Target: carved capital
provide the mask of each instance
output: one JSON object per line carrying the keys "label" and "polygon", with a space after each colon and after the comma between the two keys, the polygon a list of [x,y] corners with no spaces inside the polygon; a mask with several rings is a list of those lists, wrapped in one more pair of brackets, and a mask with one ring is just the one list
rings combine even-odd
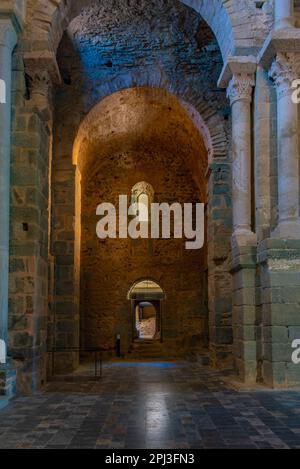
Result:
{"label": "carved capital", "polygon": [[51,87],[52,87],[52,82],[50,76],[48,72],[44,70],[35,70],[29,75],[28,73],[30,91],[32,95],[38,95],[47,96]]}
{"label": "carved capital", "polygon": [[44,121],[48,121],[52,119],[51,101],[52,85],[52,81],[50,76],[48,72],[44,70],[34,70],[31,74],[27,74],[28,78],[28,82],[30,94],[30,106],[36,108],[43,117]]}
{"label": "carved capital", "polygon": [[36,108],[43,117],[46,122],[52,119],[51,101],[51,97],[53,85],[61,83],[60,75],[55,56],[53,53],[47,51],[45,52],[39,52],[36,51],[24,54],[24,59],[26,74],[28,78],[28,82],[30,94],[30,105]]}
{"label": "carved capital", "polygon": [[45,51],[35,51],[33,52],[29,52],[24,54],[24,59],[25,69],[28,76],[32,77],[36,74],[40,75],[42,71],[47,72],[49,76],[52,83],[57,85],[61,84],[61,78],[55,55],[53,52]]}
{"label": "carved capital", "polygon": [[227,90],[227,96],[230,100],[232,106],[235,102],[240,101],[246,101],[250,103],[252,99],[252,88],[256,85],[252,74],[240,73],[242,74],[234,74],[229,83]]}
{"label": "carved capital", "polygon": [[273,62],[269,72],[269,75],[272,80],[274,80],[279,98],[291,95],[293,91],[292,85],[293,81],[299,78],[300,70],[300,58],[299,54],[293,53],[278,53],[275,60]]}

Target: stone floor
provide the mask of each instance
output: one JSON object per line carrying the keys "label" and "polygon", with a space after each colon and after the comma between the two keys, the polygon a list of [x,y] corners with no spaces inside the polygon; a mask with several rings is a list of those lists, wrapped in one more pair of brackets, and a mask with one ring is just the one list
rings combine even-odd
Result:
{"label": "stone floor", "polygon": [[238,391],[227,384],[219,373],[198,365],[169,363],[112,363],[105,366],[102,380],[97,382],[84,377],[85,371],[72,382],[54,382],[49,384],[46,390],[33,396],[16,398],[6,409],[0,411],[0,448],[76,448],[131,449],[242,448],[300,448],[300,391],[279,392],[259,390],[251,391]]}

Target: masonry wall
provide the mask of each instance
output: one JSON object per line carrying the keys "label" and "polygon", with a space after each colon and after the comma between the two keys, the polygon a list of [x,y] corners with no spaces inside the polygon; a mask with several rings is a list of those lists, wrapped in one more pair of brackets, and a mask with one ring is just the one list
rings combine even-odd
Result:
{"label": "masonry wall", "polygon": [[262,318],[262,338],[263,345],[261,363],[261,377],[264,383],[271,387],[289,387],[299,385],[299,366],[292,362],[292,354],[294,350],[291,345],[295,339],[299,339],[300,329],[300,313],[299,309],[300,289],[299,273],[300,269],[300,240],[281,240],[267,239],[258,246],[258,260],[260,267]]}
{"label": "masonry wall", "polygon": [[[85,12],[71,24],[65,34],[58,49],[58,61],[64,84],[57,90],[56,101],[53,178],[53,225],[52,244],[56,269],[55,292],[55,339],[58,346],[76,344],[78,328],[72,329],[73,317],[78,325],[78,318],[74,286],[74,262],[75,238],[72,234],[72,224],[75,213],[75,169],[72,163],[73,143],[81,121],[90,109],[103,98],[121,89],[146,86],[162,88],[180,97],[197,109],[208,125],[212,140],[215,162],[220,165],[222,175],[216,183],[215,168],[210,187],[212,196],[209,214],[214,218],[211,234],[216,240],[210,259],[210,288],[213,295],[210,305],[213,365],[227,366],[230,362],[232,345],[229,254],[230,250],[231,210],[230,167],[228,137],[230,133],[230,122],[225,120],[230,112],[225,92],[218,90],[216,85],[223,63],[218,45],[210,29],[194,11],[174,2],[159,3],[159,10],[138,3],[134,9],[123,8],[120,1],[117,24],[109,12],[110,6],[102,5]],[[100,31],[93,25],[96,17],[102,26]],[[117,36],[119,41],[116,49],[112,46]],[[214,182],[219,186],[213,193]],[[217,323],[218,331],[213,332]]]}
{"label": "masonry wall", "polygon": [[[127,195],[130,201],[132,186],[141,181],[146,181],[151,184],[155,191],[155,201],[171,203],[194,203],[201,202],[199,191],[182,158],[180,153],[166,152],[157,145],[156,149],[145,149],[112,155],[99,161],[96,168],[88,168],[82,178],[82,238],[81,281],[81,306],[82,342],[87,346],[98,346],[110,349],[115,347],[116,334],[120,333],[124,352],[128,351],[132,337],[132,319],[129,302],[127,298],[130,289],[136,280],[150,278],[158,282],[164,290],[167,298],[164,309],[163,324],[163,337],[166,342],[174,341],[174,353],[183,355],[196,350],[200,351],[207,343],[208,330],[207,297],[206,248],[196,251],[187,251],[183,240],[104,240],[99,240],[96,235],[96,225],[100,218],[96,216],[96,208],[100,202],[110,202],[117,206],[119,194]],[[166,353],[170,352],[171,348],[169,344],[166,348]]]}
{"label": "masonry wall", "polygon": [[31,392],[41,386],[45,381],[46,345],[48,306],[48,178],[50,132],[46,123],[36,109],[32,107],[26,88],[24,71],[22,58],[17,51],[14,57],[13,72],[13,112],[12,135],[11,176],[11,213],[10,236],[10,279],[9,302],[9,354],[14,360],[14,364],[18,372],[18,389],[24,392]]}
{"label": "masonry wall", "polygon": [[[63,82],[56,90],[52,178],[49,180],[49,153],[51,149],[51,129],[45,113],[40,113],[30,100],[30,90],[26,81],[22,54],[47,45],[37,38],[35,42],[28,41],[25,33],[14,59],[11,213],[10,297],[9,321],[10,335],[9,351],[18,370],[18,388],[30,392],[45,383],[46,351],[54,346],[71,347],[79,345],[79,292],[78,288],[79,270],[74,260],[76,256],[75,233],[75,214],[76,169],[72,163],[72,152],[75,135],[83,118],[99,100],[121,89],[138,86],[151,86],[165,89],[184,99],[198,110],[210,129],[216,164],[228,164],[226,180],[220,181],[210,205],[215,211],[213,237],[219,225],[218,239],[225,243],[221,253],[210,257],[210,273],[217,269],[219,281],[216,287],[214,272],[209,276],[214,298],[209,307],[213,334],[216,306],[218,311],[218,332],[212,340],[213,363],[226,362],[225,357],[230,357],[232,341],[230,330],[231,316],[228,265],[230,230],[230,190],[227,182],[230,178],[230,162],[228,158],[228,138],[230,126],[225,120],[229,112],[225,93],[215,88],[222,66],[222,59],[218,45],[211,31],[196,12],[171,1],[159,3],[159,12],[148,2],[146,6],[137,1],[138,8],[126,9],[118,2],[119,23],[113,27],[116,16],[104,4],[79,18],[66,31],[58,52],[58,61]],[[203,305],[207,283],[203,282],[204,275],[200,268],[197,279],[200,294],[188,303],[182,289],[180,303],[187,319],[180,317],[181,330],[187,331],[188,342],[194,342],[189,336],[191,327],[190,316]],[[207,316],[195,319],[201,337],[206,329]],[[176,334],[170,316],[167,327],[170,338]],[[102,25],[101,31],[93,25],[93,14]],[[51,207],[51,239],[49,244],[49,212]],[[185,255],[178,262],[184,265],[183,270],[187,275]],[[118,40],[117,52],[111,45],[117,36]],[[52,208],[48,201],[50,181]],[[221,354],[215,353],[217,343],[221,348]],[[75,356],[70,363],[71,367],[78,362]],[[189,260],[194,269],[195,261]],[[129,28],[134,23],[134,31]]]}

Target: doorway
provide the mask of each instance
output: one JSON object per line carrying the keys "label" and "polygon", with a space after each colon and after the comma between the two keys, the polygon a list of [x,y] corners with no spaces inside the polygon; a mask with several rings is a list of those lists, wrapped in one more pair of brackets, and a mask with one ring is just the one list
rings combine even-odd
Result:
{"label": "doorway", "polygon": [[142,340],[153,340],[158,338],[159,332],[159,323],[158,319],[160,311],[157,311],[157,306],[155,306],[155,302],[143,301],[137,301],[135,306],[136,320],[136,329],[138,333],[138,338]]}
{"label": "doorway", "polygon": [[131,310],[133,330],[133,340],[149,341],[158,340],[163,340],[163,310],[165,295],[163,290],[158,283],[148,279],[148,280],[139,281],[133,285],[129,292],[128,298],[131,302]]}

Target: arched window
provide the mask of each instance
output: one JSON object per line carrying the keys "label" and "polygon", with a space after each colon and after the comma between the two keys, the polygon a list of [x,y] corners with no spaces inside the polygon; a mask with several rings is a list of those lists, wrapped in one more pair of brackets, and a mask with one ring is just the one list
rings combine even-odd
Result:
{"label": "arched window", "polygon": [[148,183],[143,181],[138,183],[132,188],[131,199],[131,204],[138,204],[139,215],[139,219],[140,223],[149,223],[150,221],[151,205],[154,201],[154,190],[152,186]]}

